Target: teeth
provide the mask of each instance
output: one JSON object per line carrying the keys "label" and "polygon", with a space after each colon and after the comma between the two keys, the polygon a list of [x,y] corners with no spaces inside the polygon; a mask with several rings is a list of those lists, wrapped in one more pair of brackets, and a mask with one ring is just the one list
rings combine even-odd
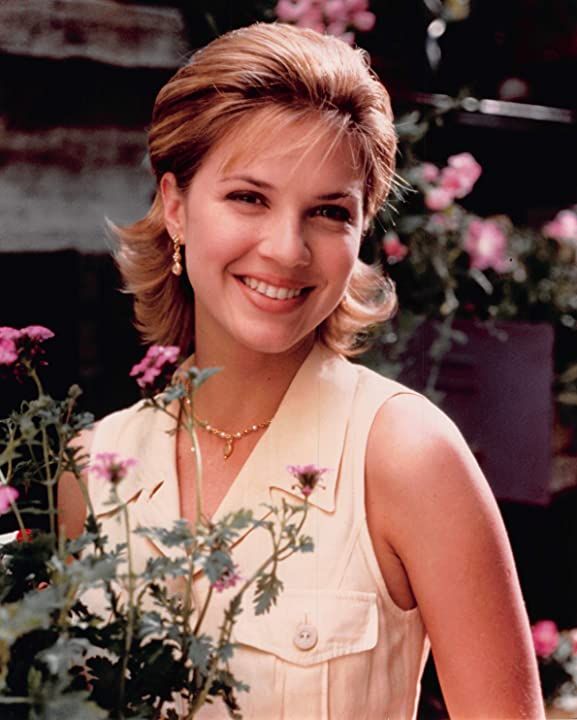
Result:
{"label": "teeth", "polygon": [[290,299],[300,295],[302,288],[297,289],[293,288],[279,287],[265,283],[264,281],[259,281],[249,276],[241,278],[245,285],[258,292],[270,298],[279,300]]}

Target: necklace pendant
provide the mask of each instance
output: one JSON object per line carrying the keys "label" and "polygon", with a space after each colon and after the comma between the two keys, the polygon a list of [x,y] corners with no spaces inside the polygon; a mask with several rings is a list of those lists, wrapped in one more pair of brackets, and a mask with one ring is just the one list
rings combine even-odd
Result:
{"label": "necklace pendant", "polygon": [[232,438],[228,438],[225,445],[224,452],[224,459],[226,460],[229,458],[232,453],[234,448],[233,445],[233,440]]}

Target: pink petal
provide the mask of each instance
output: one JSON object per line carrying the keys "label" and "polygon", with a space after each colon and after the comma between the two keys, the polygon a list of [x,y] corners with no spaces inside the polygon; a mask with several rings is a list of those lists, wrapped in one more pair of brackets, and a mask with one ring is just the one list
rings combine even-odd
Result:
{"label": "pink petal", "polygon": [[348,19],[349,13],[345,5],[344,0],[326,0],[323,8],[324,16],[329,23],[336,21],[343,24],[343,33],[349,20]]}
{"label": "pink petal", "polygon": [[18,352],[16,346],[13,341],[0,339],[0,365],[11,365],[15,363],[18,358]]}
{"label": "pink petal", "polygon": [[421,177],[425,182],[430,183],[434,182],[439,177],[440,171],[438,167],[432,163],[427,162],[422,164],[419,169]]}
{"label": "pink petal", "polygon": [[279,0],[275,9],[275,12],[278,19],[284,22],[293,23],[301,19],[302,16],[309,11],[312,5],[311,0]]}
{"label": "pink petal", "polygon": [[456,168],[450,167],[446,167],[442,169],[440,179],[440,187],[449,192],[454,196],[452,197],[462,198],[471,192],[473,185],[466,174]]}
{"label": "pink petal", "polygon": [[388,231],[383,238],[383,248],[389,260],[398,261],[402,260],[408,254],[408,247],[401,243],[398,234],[393,231]]}
{"label": "pink petal", "polygon": [[352,20],[352,25],[357,29],[362,32],[367,32],[373,29],[376,22],[376,15],[369,11],[362,11],[354,13]]}
{"label": "pink petal", "polygon": [[433,188],[427,191],[425,195],[425,204],[428,209],[434,211],[442,211],[451,205],[453,201],[453,194],[445,188],[440,187],[436,188]]}
{"label": "pink petal", "polygon": [[21,337],[21,331],[11,327],[0,327],[0,341],[4,340],[15,341]]}
{"label": "pink petal", "polygon": [[498,225],[490,220],[481,220],[475,219],[470,222],[465,235],[463,246],[470,256],[472,267],[482,270],[490,268],[500,272],[506,269],[508,264],[506,259],[507,237]]}
{"label": "pink petal", "polygon": [[33,325],[24,328],[21,330],[21,334],[27,336],[31,340],[41,342],[50,339],[54,337],[54,333],[46,327],[37,325]]}
{"label": "pink petal", "polygon": [[368,10],[369,2],[368,0],[344,0],[345,7],[349,13],[354,13]]}
{"label": "pink petal", "polygon": [[548,620],[538,621],[531,629],[536,653],[540,657],[548,657],[556,650],[559,640],[559,633],[556,624],[552,621]]}
{"label": "pink petal", "polygon": [[337,37],[341,37],[342,35],[346,33],[346,23],[339,21],[333,21],[327,25],[326,29],[326,33],[333,36]]}
{"label": "pink petal", "polygon": [[480,176],[482,172],[482,167],[475,159],[472,154],[466,152],[448,157],[448,165],[453,168],[459,171],[463,176],[467,178],[468,182],[473,186]]}
{"label": "pink petal", "polygon": [[0,485],[0,514],[4,514],[11,509],[11,503],[15,502],[19,495],[19,493],[17,489],[11,486],[5,485]]}

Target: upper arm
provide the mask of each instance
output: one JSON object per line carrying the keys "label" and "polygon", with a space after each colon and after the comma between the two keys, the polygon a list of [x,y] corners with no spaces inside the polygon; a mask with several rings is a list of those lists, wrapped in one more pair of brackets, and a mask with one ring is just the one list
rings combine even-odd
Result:
{"label": "upper arm", "polygon": [[377,496],[383,512],[383,531],[389,544],[402,561],[430,638],[436,665],[451,718],[541,718],[543,710],[532,641],[509,542],[494,498],[478,465],[457,428],[444,414],[427,401],[417,396],[402,395],[392,399],[381,408],[371,432],[367,457],[367,475],[372,485],[381,488]]}
{"label": "upper arm", "polygon": [[[66,472],[61,475],[58,484],[58,520],[59,526],[65,533],[68,538],[74,538],[80,535],[83,531],[87,513],[86,504],[80,482],[87,488],[86,477],[77,478],[72,472]],[[79,447],[82,454],[89,454],[94,430],[83,430],[71,443],[74,447]]]}

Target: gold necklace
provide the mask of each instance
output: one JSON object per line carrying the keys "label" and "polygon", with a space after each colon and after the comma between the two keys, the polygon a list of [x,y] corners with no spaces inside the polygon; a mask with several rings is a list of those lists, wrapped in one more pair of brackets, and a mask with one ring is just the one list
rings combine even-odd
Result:
{"label": "gold necklace", "polygon": [[264,422],[252,425],[240,431],[234,433],[230,433],[215,427],[205,421],[201,420],[193,415],[195,423],[205,431],[225,441],[224,454],[224,459],[227,460],[231,455],[234,449],[234,442],[250,434],[266,428],[271,424],[272,418]]}

